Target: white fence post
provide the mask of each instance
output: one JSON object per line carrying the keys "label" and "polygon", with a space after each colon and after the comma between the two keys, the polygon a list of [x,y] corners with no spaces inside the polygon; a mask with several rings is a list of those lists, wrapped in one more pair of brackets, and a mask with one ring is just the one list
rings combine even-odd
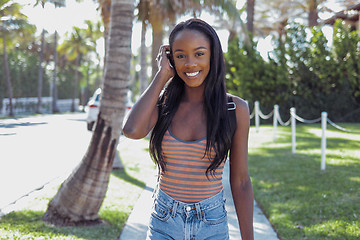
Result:
{"label": "white fence post", "polygon": [[295,117],[296,113],[296,110],[293,106],[290,110],[291,120],[292,137],[292,153],[295,154],[296,152],[296,121]]}
{"label": "white fence post", "polygon": [[322,132],[321,149],[321,170],[325,170],[326,166],[326,137],[327,119],[327,112],[322,112],[322,118],[321,122],[322,126]]}
{"label": "white fence post", "polygon": [[276,103],[276,105],[274,105],[273,122],[273,140],[275,143],[276,139],[277,131],[278,115],[278,111],[279,107]]}
{"label": "white fence post", "polygon": [[255,101],[255,118],[256,132],[259,132],[259,121],[260,123],[259,114],[259,101]]}

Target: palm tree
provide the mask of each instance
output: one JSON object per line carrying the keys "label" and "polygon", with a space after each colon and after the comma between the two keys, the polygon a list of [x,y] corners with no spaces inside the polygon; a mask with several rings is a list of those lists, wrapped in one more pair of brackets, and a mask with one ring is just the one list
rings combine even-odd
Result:
{"label": "palm tree", "polygon": [[7,49],[7,41],[16,34],[23,31],[23,35],[25,33],[24,30],[29,29],[31,25],[26,22],[26,16],[21,13],[22,6],[20,4],[14,3],[10,0],[0,0],[0,28],[1,36],[3,44],[3,57],[5,78],[7,86],[7,90],[9,101],[9,117],[14,115],[13,111],[13,107],[12,103],[13,93],[10,74],[8,62]]}
{"label": "palm tree", "polygon": [[300,9],[298,3],[294,1],[288,2],[290,1],[281,0],[265,1],[257,0],[257,7],[258,17],[255,21],[255,26],[254,35],[266,36],[271,33],[275,33],[280,40],[281,40],[285,33],[285,28],[288,24],[289,19],[298,18],[304,13],[303,9]]}
{"label": "palm tree", "polygon": [[[42,30],[41,39],[41,46],[39,55],[40,55],[39,67],[38,86],[38,102],[36,108],[36,113],[40,113],[41,103],[42,94],[43,76],[43,65],[44,47],[45,29]],[[44,10],[45,5],[47,2],[51,3],[55,5],[55,7],[61,7],[65,6],[65,4],[64,0],[36,0],[34,7],[38,5],[41,5]]]}
{"label": "palm tree", "polygon": [[140,55],[140,67],[141,67],[139,75],[140,94],[142,94],[145,90],[148,84],[147,69],[147,49],[145,43],[146,39],[145,39],[147,27],[148,25],[147,19],[149,19],[149,15],[148,17],[149,11],[149,2],[147,1],[140,1],[138,6],[136,7],[140,10],[141,8],[141,11],[139,11],[138,19],[142,22],[141,38]]}
{"label": "palm tree", "polygon": [[246,8],[247,10],[247,30],[252,33],[253,33],[254,25],[255,4],[255,0],[247,0]]}
{"label": "palm tree", "polygon": [[[292,1],[279,0],[269,1],[264,1],[258,0],[259,9],[258,9],[260,18],[256,21],[256,25],[259,26],[258,29],[262,29],[262,24],[266,18],[270,19],[269,23],[281,23],[285,28],[287,24],[288,19],[294,18],[298,18],[307,19],[308,25],[310,27],[320,24],[318,23],[319,15],[318,17],[319,12],[325,12],[331,10],[326,6],[328,1],[324,0],[310,0],[302,1],[298,0]],[[274,13],[281,13],[280,16],[278,14],[274,15]],[[343,2],[347,2],[344,0],[340,1]],[[268,26],[271,24],[267,24]]]}
{"label": "palm tree", "polygon": [[52,113],[56,113],[59,112],[57,105],[57,71],[58,59],[57,54],[58,56],[57,47],[57,43],[58,45],[57,38],[57,31],[55,31],[54,36],[54,44],[53,55],[54,65],[53,76],[51,94],[52,92]]}
{"label": "palm tree", "polygon": [[111,8],[112,0],[98,0],[99,4],[99,7],[101,11],[101,14],[104,27],[104,31],[105,47],[105,51],[104,62],[106,62],[106,54],[108,46],[108,40],[107,38],[109,34],[110,24],[110,12]]}
{"label": "palm tree", "polygon": [[[101,21],[97,21],[96,23],[91,22],[90,20],[86,20],[85,22],[87,26],[87,27],[84,31],[85,36],[90,42],[96,56],[97,61],[98,61],[96,69],[96,76],[95,89],[99,87],[100,85],[100,79],[99,75],[101,63],[101,58],[98,52],[96,51],[97,47],[97,40],[98,40],[104,36],[102,30],[102,25]],[[89,91],[90,91],[88,82],[87,80],[87,84],[85,98],[87,102],[89,95]]]}
{"label": "palm tree", "polygon": [[42,97],[43,79],[43,64],[44,54],[45,36],[45,29],[43,29],[41,35],[40,55],[39,67],[38,86],[38,101],[37,103],[35,112],[37,113],[41,113],[41,101]]}
{"label": "palm tree", "polygon": [[73,27],[73,30],[70,35],[68,39],[64,41],[62,45],[59,47],[58,51],[65,54],[69,61],[75,61],[75,71],[74,84],[72,100],[71,111],[74,112],[75,110],[75,99],[78,93],[79,77],[79,70],[82,59],[87,53],[91,51],[95,51],[94,47],[90,44],[88,39],[87,39],[85,30],[77,27]]}
{"label": "palm tree", "polygon": [[[57,70],[57,33],[55,30],[54,37],[54,69],[53,73],[52,90],[52,99],[53,97],[52,106],[52,112],[54,113],[59,111],[57,107],[57,90],[56,86]],[[43,59],[41,57],[43,53],[41,51],[40,54],[39,72],[38,89],[38,102],[36,112],[40,112],[41,101],[42,91],[42,73],[43,71],[42,66],[43,62],[42,64]],[[56,8],[61,7],[65,7],[65,0],[35,0],[35,2],[34,7],[40,5],[41,5],[44,10],[45,7],[45,3],[49,3],[53,4]],[[43,42],[43,38],[42,36],[42,40]],[[43,49],[40,50],[43,51]]]}
{"label": "palm tree", "polygon": [[117,145],[121,130],[121,125],[124,115],[130,67],[131,51],[131,37],[134,3],[130,0],[112,0],[106,65],[100,111],[98,117],[93,135],[88,149],[81,162],[65,182],[61,186],[54,198],[49,203],[48,208],[44,216],[44,220],[51,223],[59,225],[64,225],[84,221],[97,222],[98,218],[98,212],[105,196],[111,171]]}
{"label": "palm tree", "polygon": [[[228,15],[230,19],[236,19],[245,36],[245,42],[249,44],[249,40],[246,29],[241,19],[239,12],[236,8],[236,1],[230,0],[211,0],[202,2],[197,0],[184,0],[180,1],[168,0],[140,0],[138,5],[139,15],[139,20],[150,24],[152,28],[152,49],[151,56],[152,78],[157,70],[157,65],[155,60],[159,47],[162,45],[164,33],[164,24],[173,25],[176,21],[176,17],[185,14],[190,13],[195,16],[200,14],[202,9],[220,16]],[[140,62],[145,62],[144,60],[140,60]]]}

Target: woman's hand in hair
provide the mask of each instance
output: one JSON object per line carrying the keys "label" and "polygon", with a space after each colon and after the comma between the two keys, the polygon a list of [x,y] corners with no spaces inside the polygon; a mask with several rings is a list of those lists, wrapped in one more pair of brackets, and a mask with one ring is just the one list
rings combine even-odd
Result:
{"label": "woman's hand in hair", "polygon": [[133,106],[123,127],[123,134],[129,138],[135,139],[139,139],[144,137],[148,135],[155,125],[157,121],[158,117],[158,109],[157,105],[159,97],[164,87],[169,80],[173,77],[175,73],[174,69],[170,66],[170,62],[167,56],[167,53],[170,53],[170,46],[164,46],[166,45],[160,47],[158,55],[156,59],[159,69],[154,78],[144,93],[140,97],[137,102]]}
{"label": "woman's hand in hair", "polygon": [[160,73],[167,78],[167,81],[171,79],[175,75],[175,71],[173,65],[171,64],[172,60],[171,61],[172,56],[170,50],[170,46],[168,45],[162,45],[159,50],[159,52],[156,58],[157,63],[158,67],[158,72]]}

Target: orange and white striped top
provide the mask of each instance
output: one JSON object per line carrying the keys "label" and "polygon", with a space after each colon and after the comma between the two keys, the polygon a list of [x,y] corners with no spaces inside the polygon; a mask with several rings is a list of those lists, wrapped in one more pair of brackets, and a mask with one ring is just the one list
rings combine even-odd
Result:
{"label": "orange and white striped top", "polygon": [[[176,200],[188,203],[193,203],[198,202],[215,195],[223,189],[222,178],[224,162],[218,167],[214,173],[206,175],[206,171],[210,164],[210,159],[205,155],[206,145],[206,138],[195,141],[184,141],[174,136],[169,129],[164,135],[162,146],[163,155],[166,162],[166,171],[160,175],[160,189]],[[214,155],[215,154],[212,150],[210,154]]]}

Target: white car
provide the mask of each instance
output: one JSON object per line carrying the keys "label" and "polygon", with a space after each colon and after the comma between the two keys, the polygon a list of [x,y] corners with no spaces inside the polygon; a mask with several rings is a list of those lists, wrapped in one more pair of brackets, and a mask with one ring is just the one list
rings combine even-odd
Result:
{"label": "white car", "polygon": [[[87,129],[90,131],[92,131],[94,125],[97,119],[98,114],[100,106],[101,90],[101,88],[98,88],[90,99],[87,105]],[[131,91],[128,91],[126,105],[125,117],[133,105],[132,101],[131,100]]]}

